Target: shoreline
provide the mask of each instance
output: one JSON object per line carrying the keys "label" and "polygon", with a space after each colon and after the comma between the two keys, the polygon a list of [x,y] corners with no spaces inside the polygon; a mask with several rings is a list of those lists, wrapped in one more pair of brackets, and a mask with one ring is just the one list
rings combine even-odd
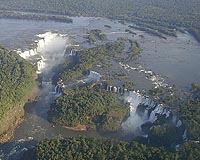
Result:
{"label": "shoreline", "polygon": [[[200,43],[200,37],[198,34],[196,29],[194,27],[193,29],[182,26],[179,24],[170,27],[175,27],[173,31],[168,31],[170,30],[165,31],[162,27],[158,31],[155,27],[154,29],[155,26],[151,27],[146,26],[146,24],[151,24],[151,22],[146,21],[148,22],[140,23],[142,22],[141,18],[137,17],[136,19],[132,20],[125,18],[116,17],[104,16],[96,16],[82,15],[84,16],[76,15],[65,14],[53,12],[47,12],[28,11],[8,9],[0,9],[0,19],[20,20],[35,21],[39,21],[44,22],[51,21],[57,23],[61,23],[72,24],[73,22],[73,18],[80,17],[91,18],[100,18],[107,19],[115,21],[122,21],[122,25],[125,21],[125,23],[130,24],[134,23],[137,26],[133,26],[129,25],[129,28],[135,29],[137,30],[146,32],[148,34],[158,37],[162,39],[167,39],[166,35],[167,36],[172,37],[177,37],[177,33],[180,32],[184,33],[187,32],[199,43]],[[171,29],[168,25],[168,29]]]}
{"label": "shoreline", "polygon": [[[39,90],[38,86],[36,86],[31,93],[27,98],[26,102],[23,104],[22,105],[13,107],[12,109],[7,112],[1,122],[1,123],[6,124],[7,128],[0,136],[0,145],[2,145],[7,142],[11,139],[12,139],[15,131],[24,120],[25,110],[26,103],[27,104],[32,103],[37,100]],[[13,114],[14,113],[16,114]]]}
{"label": "shoreline", "polygon": [[79,125],[81,124],[78,125],[74,127],[63,126],[63,128],[64,128],[75,131],[80,131],[78,132],[84,131],[88,131],[88,127],[85,125]]}

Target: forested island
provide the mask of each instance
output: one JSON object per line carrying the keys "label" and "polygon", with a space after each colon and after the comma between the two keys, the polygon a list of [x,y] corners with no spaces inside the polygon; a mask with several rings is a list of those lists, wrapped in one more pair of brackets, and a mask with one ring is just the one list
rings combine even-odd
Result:
{"label": "forested island", "polygon": [[109,93],[102,89],[102,84],[97,84],[93,83],[95,84],[91,84],[84,86],[74,87],[64,90],[64,95],[58,97],[52,105],[49,114],[50,121],[57,125],[65,126],[77,130],[85,130],[92,129],[102,131],[112,132],[117,131],[120,129],[121,124],[125,118],[129,113],[129,107],[123,101],[119,99],[119,95],[113,93]]}
{"label": "forested island", "polygon": [[[133,57],[138,55],[140,50],[138,42],[128,39],[118,39],[117,41],[113,41],[87,49],[78,50],[76,55],[68,57],[66,61],[58,70],[58,72],[55,77],[59,81],[63,81],[67,86],[71,82],[73,85],[63,89],[63,95],[57,98],[54,103],[53,103],[49,112],[49,120],[55,124],[67,127],[71,127],[71,129],[78,130],[85,130],[92,129],[100,131],[109,131],[113,132],[119,130],[122,122],[128,116],[129,112],[128,105],[119,98],[122,96],[114,93],[109,93],[106,91],[106,87],[109,82],[104,81],[109,80],[108,76],[103,76],[102,79],[104,80],[98,83],[93,80],[89,81],[84,84],[76,84],[75,80],[85,77],[92,70],[99,66],[103,72],[109,72],[109,66],[113,64],[110,63],[111,59],[117,61],[129,61]],[[98,30],[92,30],[85,38],[88,40],[89,37],[94,36],[97,40],[101,32]],[[134,84],[130,82],[125,82],[123,87],[127,87],[132,88]],[[125,49],[125,41],[129,42],[130,46],[126,51]],[[114,77],[119,80],[123,75],[118,74]],[[101,40],[106,39],[104,38],[100,38]],[[128,56],[123,57],[128,53]],[[91,41],[87,42],[90,43]]]}
{"label": "forested island", "polygon": [[[78,54],[74,56],[68,58],[63,65],[59,67],[59,72],[54,76],[58,78],[55,79],[61,79],[64,81],[76,79],[83,77],[87,72],[88,71],[98,66],[105,71],[106,70],[108,69],[111,64],[110,60],[112,59],[118,62],[120,61],[123,62],[128,62],[138,57],[141,51],[141,48],[138,42],[134,40],[130,39],[123,39],[119,38],[118,40],[108,42],[102,45],[98,45],[94,47],[87,49],[82,49],[76,53],[78,53]],[[129,42],[130,46],[127,51],[125,48],[125,42]],[[88,41],[88,36],[86,38]],[[119,75],[118,78],[120,77]]]}
{"label": "forested island", "polygon": [[26,102],[35,94],[36,90],[36,81],[35,83],[36,75],[36,68],[27,61],[20,57],[16,52],[7,50],[2,47],[0,49],[0,119],[1,123],[0,128],[0,143],[7,140],[8,137],[9,139],[9,132],[10,132],[19,124],[20,120],[23,116],[24,112],[23,108]]}
{"label": "forested island", "polygon": [[[172,88],[168,88],[160,87],[149,91],[149,94],[152,98],[159,97],[156,102],[171,106],[178,102],[178,106],[172,109],[172,112],[178,116],[182,122],[182,127],[175,127],[171,121],[172,115],[167,118],[160,114],[154,123],[147,123],[141,126],[143,131],[148,134],[148,138],[139,138],[138,142],[141,142],[146,145],[135,142],[125,143],[127,142],[114,142],[109,140],[105,140],[106,147],[112,146],[108,153],[97,156],[98,155],[96,150],[100,151],[98,147],[101,146],[99,142],[103,143],[101,139],[100,141],[94,139],[74,138],[73,140],[82,145],[86,140],[97,146],[94,151],[91,151],[91,157],[85,157],[86,150],[78,148],[75,148],[84,154],[76,154],[69,151],[59,153],[61,155],[68,158],[76,156],[86,159],[110,159],[108,158],[125,159],[147,159],[187,159],[194,160],[199,154],[199,124],[198,119],[199,92],[200,88],[198,83],[193,83],[190,95],[187,100],[182,100],[181,97],[171,94],[174,92]],[[63,96],[58,97],[52,105],[49,114],[50,121],[57,125],[66,126],[71,129],[79,130],[96,129],[99,131],[116,131],[120,129],[120,125],[128,112],[127,108],[120,103],[119,99],[119,95],[111,92],[107,93],[103,88],[101,83],[93,83],[89,84],[84,84],[83,86],[66,88],[63,92]],[[94,69],[97,64],[102,65],[104,64],[105,69],[109,70],[110,63],[109,59],[126,62],[130,60],[129,56],[125,58],[120,58],[124,56],[124,50],[125,48],[124,41],[129,41],[131,45],[128,50],[133,54],[138,52],[134,47],[139,47],[136,41],[127,39],[121,39],[121,38],[116,41],[107,43],[96,47],[84,50],[79,54],[69,59],[60,71],[59,78],[62,78],[64,81],[71,80],[85,76],[88,70]],[[41,153],[46,158],[48,145],[55,146],[48,155],[50,155],[54,158],[60,158],[58,154],[60,149],[58,148],[66,144],[70,146],[69,139],[56,139],[52,140],[49,140],[39,143],[32,154],[36,157],[41,157]],[[120,154],[112,154],[112,149],[123,143],[123,147],[127,152],[124,151]],[[132,82],[125,82],[123,87],[131,89],[135,84]],[[145,106],[138,107],[138,112],[144,113]],[[116,74],[114,79],[118,79],[120,75]],[[78,77],[70,76],[69,78],[68,75],[79,75]],[[187,137],[184,138],[184,135],[187,131]],[[131,150],[132,146],[137,147]],[[76,145],[72,141],[72,146]],[[138,146],[140,150],[136,152]],[[54,152],[52,150],[58,150],[58,152]],[[84,141],[83,143],[78,140]],[[106,79],[104,76],[102,79]]]}
{"label": "forested island", "polygon": [[158,33],[170,34],[168,35],[176,36],[176,29],[181,31],[186,30],[193,34],[198,41],[200,41],[200,28],[199,30],[200,22],[200,15],[199,10],[200,2],[195,0],[190,1],[184,0],[153,0],[149,1],[143,0],[128,0],[124,1],[112,0],[95,0],[91,1],[73,0],[57,0],[59,1],[47,0],[48,1],[40,0],[35,1],[33,0],[6,0],[1,0],[0,9],[5,10],[11,10],[24,11],[46,13],[66,15],[71,16],[75,16],[104,17],[121,20],[123,22],[127,21],[132,23],[138,27],[151,33],[156,34],[162,37],[163,35]]}
{"label": "forested island", "polygon": [[[197,160],[200,156],[200,83],[193,83],[190,91],[184,92],[184,96],[176,94],[175,85],[163,85],[162,73],[154,73],[148,65],[143,68],[144,61],[137,63],[144,48],[145,39],[151,47],[162,57],[162,53],[153,45],[160,40],[168,44],[167,38],[175,38],[178,32],[190,32],[200,43],[200,14],[199,9],[200,1],[196,0],[189,1],[185,0],[127,0],[123,1],[117,0],[36,0],[0,0],[0,18],[19,19],[60,22],[73,23],[73,21],[69,16],[105,17],[111,19],[111,23],[102,23],[105,31],[89,26],[93,19],[86,21],[88,26],[72,29],[61,30],[62,35],[56,34],[57,38],[61,36],[66,38],[67,47],[61,51],[63,63],[57,63],[45,73],[40,73],[41,95],[38,99],[37,108],[30,111],[34,116],[28,120],[34,133],[29,133],[20,139],[15,140],[20,144],[38,143],[34,146],[19,149],[15,145],[10,152],[15,154],[24,153],[23,159],[68,159],[100,159],[167,160]],[[0,47],[0,143],[4,143],[11,137],[13,129],[19,124],[24,114],[24,105],[34,96],[36,89],[36,67],[13,51]],[[55,57],[54,47],[58,45],[55,40],[45,56],[38,59],[50,63],[59,62],[61,57]],[[117,140],[106,138],[94,138],[76,137],[82,133],[86,134],[90,132],[101,136],[120,133],[124,135]],[[113,25],[118,22],[122,25],[126,23],[126,28],[118,28],[119,34],[129,34],[111,41],[107,35],[107,31],[114,32]],[[123,129],[123,124],[130,116],[133,120],[146,122],[139,126],[137,131],[131,131],[132,123],[129,127],[130,131]],[[140,81],[146,87],[155,87],[149,90],[138,87],[136,83]],[[132,114],[136,106],[135,114],[140,117],[148,116],[143,119],[134,119]],[[199,45],[188,38],[184,44]],[[150,35],[157,36],[155,41],[146,37]],[[173,60],[177,58],[181,64],[183,60],[174,56]],[[148,102],[143,104],[139,103],[149,98]],[[152,111],[154,120],[149,121]],[[48,32],[50,36],[48,40],[55,38]],[[32,49],[26,53],[31,54]],[[147,81],[153,86],[148,86]],[[75,133],[72,138],[70,133]],[[94,18],[99,21],[102,18]],[[148,35],[142,35],[145,31]],[[68,45],[72,40],[74,43]],[[35,121],[35,119],[39,119],[42,121]],[[74,33],[78,29],[78,34]],[[34,124],[30,122],[34,119]]]}
{"label": "forested island", "polygon": [[99,41],[105,40],[107,38],[105,34],[101,32],[103,31],[99,30],[95,29],[97,30],[92,30],[86,33],[88,35],[84,36],[88,41],[88,42],[92,44],[93,43],[95,43]]}
{"label": "forested island", "polygon": [[184,127],[188,127],[188,139],[182,144],[176,146],[176,152],[171,144],[174,140],[178,140],[177,136],[180,129],[172,128],[163,121],[161,116],[157,121],[157,125],[152,128],[147,142],[140,139],[130,142],[124,142],[116,140],[108,139],[100,139],[90,138],[78,137],[59,139],[51,139],[42,141],[37,144],[36,147],[30,150],[24,154],[23,158],[26,159],[27,157],[33,159],[79,159],[117,159],[152,160],[156,159],[161,160],[197,160],[200,155],[199,148],[200,150],[199,137],[199,128],[198,117],[199,107],[200,88],[198,83],[194,83],[190,98],[181,103],[176,109],[176,113],[179,115],[181,120],[183,120]]}

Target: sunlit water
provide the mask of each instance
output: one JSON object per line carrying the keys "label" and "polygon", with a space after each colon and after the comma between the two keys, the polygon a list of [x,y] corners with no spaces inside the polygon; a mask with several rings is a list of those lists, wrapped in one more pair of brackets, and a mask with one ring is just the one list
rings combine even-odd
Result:
{"label": "sunlit water", "polygon": [[[147,69],[151,70],[157,74],[159,74],[164,78],[167,83],[175,84],[182,89],[188,88],[189,84],[196,81],[199,81],[200,77],[198,70],[200,66],[199,59],[200,61],[200,45],[188,34],[178,34],[178,38],[170,37],[165,40],[152,36],[140,31],[134,30],[137,34],[134,38],[139,41],[143,49],[141,56],[137,61],[129,64],[130,66],[135,67],[141,65]],[[15,159],[21,155],[28,148],[32,147],[35,143],[35,142],[46,138],[59,137],[65,137],[82,135],[96,137],[102,137],[96,132],[91,131],[87,132],[77,132],[61,128],[62,127],[53,127],[47,120],[47,112],[49,109],[50,102],[56,97],[53,93],[54,89],[54,85],[48,84],[39,91],[39,97],[37,103],[29,104],[25,107],[25,116],[24,121],[16,130],[13,137],[9,143],[7,143],[1,147],[0,154],[5,159]],[[12,49],[16,49],[20,48],[24,50],[30,49],[32,42],[38,39],[36,35],[50,31],[56,32],[67,35],[72,34],[81,34],[86,32],[91,29],[100,29],[106,32],[121,32],[128,28],[128,24],[124,25],[117,22],[99,18],[90,18],[76,17],[73,24],[58,23],[52,22],[41,22],[17,20],[9,20],[1,19],[0,24],[1,28],[0,33],[0,44],[2,44],[6,47]],[[49,79],[53,74],[51,68],[62,62],[62,58],[65,49],[70,43],[69,38],[57,36],[54,40],[50,42],[47,46],[40,50],[46,61],[44,69],[42,70]],[[146,81],[144,73],[139,73],[131,69],[128,74],[131,74],[136,85],[136,87],[144,89],[143,87],[148,88],[145,83]],[[111,35],[108,35],[108,39],[112,40],[123,36],[126,37],[133,37],[129,34],[115,34]],[[142,124],[141,117],[134,117],[139,120],[137,122]],[[105,23],[113,28],[108,28],[104,27]],[[140,34],[144,35],[144,38],[139,37]],[[133,127],[133,131],[138,129]],[[116,136],[112,134],[111,137]]]}

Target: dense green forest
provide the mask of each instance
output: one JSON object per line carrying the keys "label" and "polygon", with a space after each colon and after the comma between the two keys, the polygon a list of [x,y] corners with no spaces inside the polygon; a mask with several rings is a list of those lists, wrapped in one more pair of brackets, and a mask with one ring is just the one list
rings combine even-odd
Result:
{"label": "dense green forest", "polygon": [[41,12],[48,13],[61,14],[73,16],[96,16],[105,17],[129,21],[149,29],[148,32],[160,32],[171,35],[174,35],[174,30],[180,27],[184,27],[189,31],[200,41],[200,9],[199,11],[200,4],[199,0],[161,0],[123,0],[125,1],[117,0],[55,0],[17,0],[0,0],[0,9],[5,10],[15,10],[24,11]]}
{"label": "dense green forest", "polygon": [[[87,71],[97,66],[97,64],[101,66],[104,70],[107,70],[110,64],[109,60],[112,59],[116,61],[127,62],[135,58],[139,55],[141,50],[138,42],[135,41],[131,39],[118,39],[117,41],[109,42],[105,44],[95,47],[87,49],[81,51],[81,53],[76,56],[71,57],[66,60],[66,61],[60,68],[59,74],[55,75],[58,77],[64,80],[65,81],[79,78],[83,76]],[[126,40],[130,45],[130,47],[126,52],[125,48],[125,44]],[[96,42],[97,37],[92,34],[90,34],[88,38],[92,35],[92,37],[94,36]]]}
{"label": "dense green forest", "polygon": [[193,92],[191,96],[185,101],[178,106],[175,110],[175,112],[183,122],[183,123],[187,129],[187,133],[188,137],[189,140],[198,141],[200,141],[200,84],[194,83],[192,85],[193,88],[192,91]]}
{"label": "dense green forest", "polygon": [[64,91],[64,95],[57,98],[54,103],[53,103],[49,112],[49,120],[58,125],[64,126],[75,127],[79,125],[84,125],[92,129],[97,129],[103,131],[117,131],[120,127],[123,120],[126,115],[128,115],[129,109],[123,102],[122,100],[119,100],[119,95],[113,93],[109,93],[102,90],[100,84],[88,84],[90,85],[79,87],[69,88]]}
{"label": "dense green forest", "polygon": [[[175,93],[175,89],[176,89],[174,85],[173,88],[160,87],[152,89],[151,88],[148,92],[148,94],[151,98],[152,99],[156,102],[160,104],[163,104],[167,106],[171,106],[176,103],[176,102],[180,100],[181,97],[176,95],[177,94],[173,94]],[[155,98],[156,97],[158,98]]]}
{"label": "dense green forest", "polygon": [[200,145],[193,143],[188,143],[184,144],[179,152],[172,152],[164,150],[164,148],[148,147],[145,145],[135,142],[122,142],[115,140],[87,138],[80,137],[76,138],[74,138],[46,140],[38,143],[36,147],[30,151],[24,154],[24,159],[30,159],[36,160],[34,159],[41,160],[49,159],[58,160],[90,160],[105,160],[109,159],[122,160],[197,160],[200,155],[199,148],[200,150]]}
{"label": "dense green forest", "polygon": [[0,18],[4,18],[17,19],[21,19],[32,20],[43,21],[47,21],[52,20],[50,21],[60,22],[71,23],[73,22],[72,19],[71,19],[66,16],[60,15],[56,15],[40,14],[24,13],[15,12],[5,11],[0,11]]}
{"label": "dense green forest", "polygon": [[[153,124],[147,123],[142,126],[143,131],[149,135],[148,139],[148,144],[150,144],[156,146],[164,146],[168,148],[172,147],[172,145],[181,144],[187,141],[188,142],[194,142],[199,144],[200,138],[200,88],[200,84],[196,83],[192,83],[192,89],[190,95],[186,98],[182,99],[179,97],[175,96],[169,97],[168,94],[165,94],[167,91],[162,88],[155,89],[150,91],[150,94],[155,95],[157,95],[162,98],[158,101],[165,104],[167,104],[171,107],[172,111],[182,123],[182,125],[178,127],[175,127],[170,120],[172,115],[167,118],[166,117],[162,115],[158,115],[157,119]],[[140,105],[137,110],[138,110],[139,114],[143,114],[146,107],[145,105]],[[174,102],[176,107],[172,107]]]}
{"label": "dense green forest", "polygon": [[108,57],[117,55],[115,54],[123,52],[124,48],[124,43],[116,42],[110,42],[105,45],[103,45],[89,49],[84,50],[80,55],[73,57],[70,58],[72,59],[67,60],[62,67],[62,71],[60,73],[59,77],[63,79],[64,81],[82,77],[86,71],[91,70],[96,64],[100,64],[104,67],[108,66]]}
{"label": "dense green forest", "polygon": [[84,36],[88,41],[88,42],[92,44],[93,43],[95,43],[99,41],[105,40],[107,38],[105,34],[103,34],[101,30],[95,29],[96,30],[92,30],[86,33],[89,35]]}
{"label": "dense green forest", "polygon": [[6,50],[7,49],[0,48],[0,122],[4,117],[4,116],[8,111],[17,106],[21,106],[25,104],[25,103],[36,86],[35,80],[36,76],[36,68],[29,63],[23,59],[15,52]]}
{"label": "dense green forest", "polygon": [[[178,102],[179,102],[174,109],[172,106],[172,110],[175,115],[182,121],[182,125],[178,127],[173,126],[171,121],[169,120],[172,118],[168,117],[167,119],[162,115],[158,115],[158,119],[152,124],[148,123],[143,125],[142,127],[143,131],[147,133],[149,135],[148,140],[148,144],[155,146],[163,146],[167,148],[171,148],[173,145],[182,144],[186,142],[193,142],[199,144],[200,138],[200,116],[199,118],[200,112],[200,84],[196,83],[193,83],[191,92],[190,96],[185,99],[180,100],[179,98]],[[144,113],[145,106],[141,104],[138,108],[139,115]],[[158,94],[156,92],[162,93],[164,91],[160,90],[150,91],[156,94]],[[169,103],[168,100],[167,103]]]}

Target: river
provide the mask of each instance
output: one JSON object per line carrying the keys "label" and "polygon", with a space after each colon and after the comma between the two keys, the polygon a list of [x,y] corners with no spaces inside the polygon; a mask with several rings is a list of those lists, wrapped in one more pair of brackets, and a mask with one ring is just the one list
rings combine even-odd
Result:
{"label": "river", "polygon": [[[54,74],[52,68],[62,62],[62,58],[65,48],[71,44],[70,40],[68,39],[68,35],[73,35],[82,34],[92,29],[100,29],[107,33],[110,32],[123,32],[118,34],[112,34],[108,35],[108,40],[112,40],[121,37],[132,37],[132,34],[124,34],[123,31],[129,28],[127,24],[121,24],[116,21],[101,18],[83,17],[74,17],[72,24],[59,23],[53,22],[41,22],[22,20],[17,20],[1,19],[0,24],[1,28],[0,33],[0,44],[1,44],[10,49],[19,49],[26,50],[30,48],[33,41],[38,39],[37,35],[48,31],[55,32],[66,35],[65,37],[59,37],[50,43],[41,51],[46,61],[46,66],[42,71],[44,78],[49,79]],[[135,39],[139,41],[143,50],[139,59],[135,62],[129,63],[130,66],[138,66],[140,65],[162,76],[167,83],[177,85],[182,90],[187,90],[189,86],[192,82],[198,82],[200,78],[200,72],[198,72],[200,56],[200,44],[194,40],[194,38],[187,33],[178,33],[178,37],[167,37],[167,40],[156,37],[137,30],[132,30],[136,33]],[[54,93],[54,86],[51,84],[47,84],[39,90],[39,96],[36,102],[25,105],[25,115],[24,120],[16,130],[12,139],[7,143],[0,147],[0,159],[18,159],[27,148],[33,147],[36,142],[47,138],[76,136],[83,135],[89,137],[102,137],[107,136],[109,137],[124,138],[121,134],[115,135],[111,134],[107,135],[102,135],[94,131],[82,132],[77,132],[59,127],[55,127],[47,121],[47,114],[51,101],[56,97]],[[130,74],[131,74],[135,82],[138,89],[146,89],[151,88],[150,81],[147,82],[143,73],[139,73],[133,70]],[[108,24],[112,28],[105,27],[103,26]],[[81,41],[80,36],[76,39]],[[149,86],[145,84],[149,82]],[[139,36],[144,34],[144,37]]]}

